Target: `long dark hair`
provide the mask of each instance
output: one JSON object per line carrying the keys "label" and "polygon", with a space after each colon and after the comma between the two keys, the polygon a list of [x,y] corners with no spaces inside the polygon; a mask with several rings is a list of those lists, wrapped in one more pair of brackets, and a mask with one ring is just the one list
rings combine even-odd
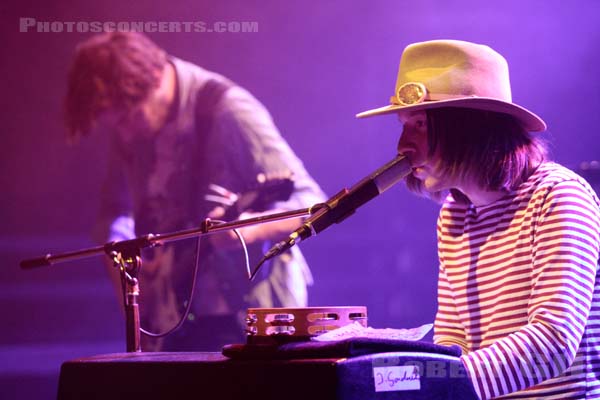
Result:
{"label": "long dark hair", "polygon": [[94,36],[79,45],[69,71],[67,92],[64,104],[64,117],[68,139],[73,140],[89,132],[99,113],[106,109],[118,108],[126,113],[146,98],[160,83],[160,75],[167,61],[166,53],[141,33],[133,32],[111,32]]}
{"label": "long dark hair", "polygon": [[[545,142],[538,136],[526,131],[515,118],[507,114],[473,109],[448,107],[427,110],[429,157],[439,150],[443,175],[447,178],[463,180],[469,179],[481,188],[491,191],[507,191],[514,190],[532,174],[540,163],[547,158],[547,147]],[[439,201],[445,193],[426,193],[418,179],[408,176],[407,185],[411,191],[427,195]],[[464,202],[468,201],[465,195],[453,188],[451,191],[456,200]]]}

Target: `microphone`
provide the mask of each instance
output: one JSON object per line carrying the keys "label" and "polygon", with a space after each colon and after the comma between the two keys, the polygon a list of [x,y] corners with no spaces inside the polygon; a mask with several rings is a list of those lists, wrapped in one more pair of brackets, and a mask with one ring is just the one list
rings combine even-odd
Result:
{"label": "microphone", "polygon": [[[412,169],[409,161],[403,154],[399,154],[393,159],[384,165],[349,189],[345,188],[324,203],[315,204],[311,209],[311,215],[305,220],[303,224],[285,239],[274,245],[264,256],[252,275],[253,278],[261,264],[269,259],[278,255],[300,242],[323,231],[334,223],[339,223],[351,215],[361,206],[388,189],[409,174]],[[313,215],[312,210],[316,210]]]}

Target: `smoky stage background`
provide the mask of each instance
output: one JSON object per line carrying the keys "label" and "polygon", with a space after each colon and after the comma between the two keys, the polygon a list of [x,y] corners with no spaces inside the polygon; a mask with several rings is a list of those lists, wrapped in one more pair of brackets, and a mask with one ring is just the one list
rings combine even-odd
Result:
{"label": "smoky stage background", "polygon": [[[598,127],[600,123],[600,81],[598,77],[600,38],[600,5],[597,1],[507,0],[501,2],[461,1],[381,1],[358,3],[343,1],[166,1],[151,0],[139,4],[113,0],[95,2],[25,1],[1,4],[2,63],[0,175],[0,262],[0,398],[55,398],[60,363],[70,358],[125,350],[124,323],[99,257],[26,272],[18,268],[19,259],[92,246],[89,232],[97,211],[99,186],[104,172],[105,139],[91,136],[76,146],[66,145],[60,117],[67,68],[75,45],[90,33],[20,31],[21,18],[33,18],[37,21],[159,21],[244,22],[252,22],[257,32],[155,32],[148,35],[172,54],[224,74],[253,92],[270,110],[281,132],[329,195],[351,185],[393,157],[401,127],[392,115],[357,121],[354,113],[386,104],[393,91],[400,53],[409,42],[447,38],[487,43],[505,56],[510,64],[514,100],[542,116],[548,122],[553,159],[575,169],[581,162],[600,158]],[[310,290],[310,305],[367,305],[371,327],[411,327],[433,321],[436,307],[437,262],[435,232],[438,204],[412,195],[400,184],[362,208],[352,218],[301,244],[313,270],[315,283]]]}

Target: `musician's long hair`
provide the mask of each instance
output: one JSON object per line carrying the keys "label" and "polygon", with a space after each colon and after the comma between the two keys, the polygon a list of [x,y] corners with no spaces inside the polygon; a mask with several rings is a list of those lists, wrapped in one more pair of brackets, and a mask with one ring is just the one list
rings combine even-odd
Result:
{"label": "musician's long hair", "polygon": [[167,62],[167,54],[144,35],[136,32],[112,32],[96,35],[81,43],[77,48],[69,71],[67,92],[64,102],[64,118],[68,138],[72,141],[88,133],[94,127],[96,119],[101,112],[108,109],[116,109],[126,113],[147,98],[153,89],[159,86],[161,74]]}
{"label": "musician's long hair", "polygon": [[[427,117],[429,156],[439,151],[443,176],[453,181],[469,180],[484,189],[491,191],[513,191],[530,176],[541,163],[549,157],[546,142],[536,134],[526,131],[515,118],[507,114],[481,110],[462,108],[438,108],[426,110]],[[426,193],[420,180],[409,174],[407,181],[408,188],[414,192],[426,195],[438,201],[442,200],[447,193]],[[450,190],[455,200],[465,203],[469,201],[465,195],[456,189]]]}

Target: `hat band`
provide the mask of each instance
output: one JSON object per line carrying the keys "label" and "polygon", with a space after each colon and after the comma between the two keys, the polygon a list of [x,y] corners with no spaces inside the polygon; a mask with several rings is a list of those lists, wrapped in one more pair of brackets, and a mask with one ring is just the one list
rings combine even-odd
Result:
{"label": "hat band", "polygon": [[474,95],[467,96],[463,95],[457,95],[434,93],[429,92],[424,84],[419,82],[407,82],[398,88],[395,95],[390,97],[390,101],[392,105],[399,105],[408,106],[425,102],[426,101],[435,101],[455,99],[470,97],[477,97]]}

